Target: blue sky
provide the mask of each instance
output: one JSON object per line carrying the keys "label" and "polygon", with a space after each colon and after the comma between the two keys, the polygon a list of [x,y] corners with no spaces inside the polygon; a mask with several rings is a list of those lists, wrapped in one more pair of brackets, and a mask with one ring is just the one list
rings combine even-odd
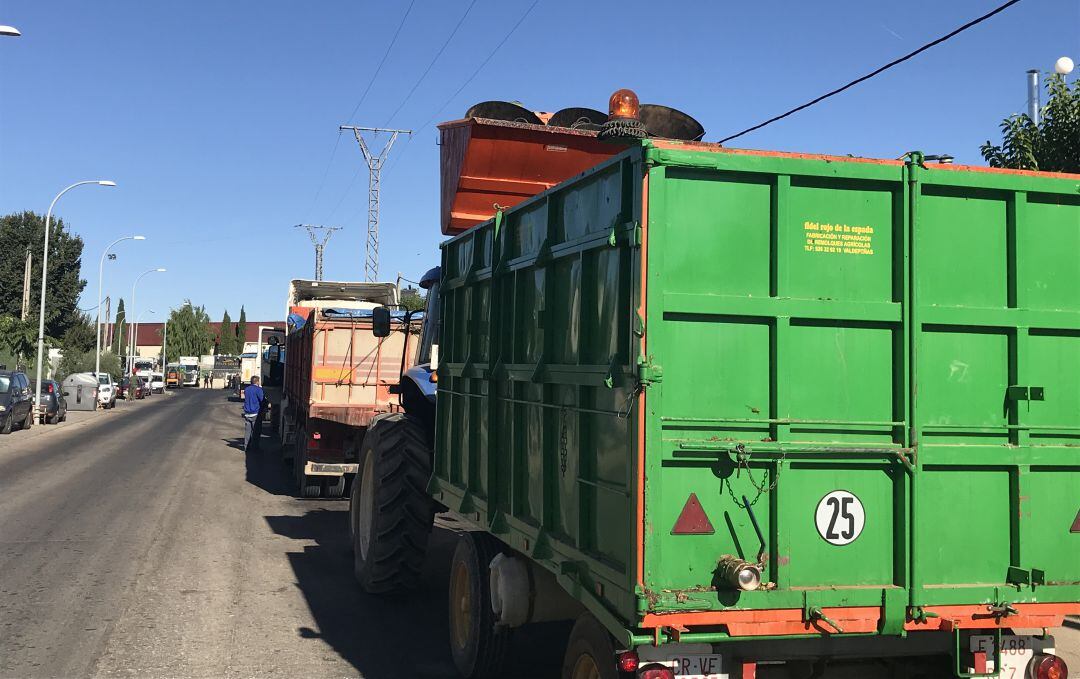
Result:
{"label": "blue sky", "polygon": [[[291,227],[301,221],[342,226],[329,243],[325,267],[328,280],[362,279],[367,179],[355,141],[336,132],[357,104],[410,1],[255,0],[160,2],[121,0],[0,0],[0,23],[18,26],[24,37],[0,41],[0,214],[29,209],[44,212],[56,191],[79,179],[117,180],[118,189],[80,188],[64,197],[57,210],[86,241],[84,308],[95,305],[97,262],[106,243],[125,233],[143,233],[149,240],[118,245],[118,261],[106,264],[106,294],[128,297],[135,274],[162,265],[170,271],[142,279],[137,307],[156,309],[155,320],[186,298],[205,305],[214,321],[246,304],[250,320],[282,319],[288,279],[313,275],[313,254],[307,235]],[[645,101],[676,106],[702,121],[708,141],[729,135],[846,82],[990,10],[999,0],[760,2],[591,2],[540,0],[513,36],[457,97],[451,97],[530,6],[533,0],[476,0],[457,35],[398,115],[389,119],[473,0],[417,0],[353,124],[417,128],[411,140],[398,140],[383,176],[381,278],[416,277],[438,258],[438,153],[433,123],[460,117],[471,103],[489,99],[521,100],[536,111],[579,105],[603,109],[611,90],[632,86]],[[996,138],[999,119],[1024,108],[1026,69],[1049,70],[1059,55],[1080,60],[1080,1],[1025,0],[995,18],[841,96],[732,143],[741,147],[895,157],[910,149],[951,153],[961,162],[979,163],[978,144]]]}

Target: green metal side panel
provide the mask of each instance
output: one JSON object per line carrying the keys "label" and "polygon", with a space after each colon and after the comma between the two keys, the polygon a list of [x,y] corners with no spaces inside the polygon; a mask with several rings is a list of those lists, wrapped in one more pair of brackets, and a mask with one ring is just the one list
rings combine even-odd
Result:
{"label": "green metal side panel", "polygon": [[[814,605],[881,605],[886,591],[907,587],[907,498],[911,479],[896,454],[907,447],[907,346],[905,333],[907,212],[904,166],[653,149],[649,200],[647,353],[663,370],[663,381],[647,389],[645,588],[654,612],[740,608],[799,608],[809,601]],[[833,546],[818,535],[814,511],[824,496],[840,488],[860,498],[867,518],[859,537],[849,545]],[[729,553],[753,562],[762,547],[769,590],[739,593],[714,578],[718,557]],[[689,494],[694,492],[714,527],[713,534],[672,534]],[[764,531],[766,544],[761,546],[751,523],[751,510]]]}
{"label": "green metal side panel", "polygon": [[642,152],[636,148],[443,244],[442,322],[433,496],[489,531],[560,576],[562,583],[612,626],[633,623],[637,603],[631,577],[636,558],[634,479],[636,363],[641,338],[635,312],[641,259],[637,239],[641,208]]}
{"label": "green metal side panel", "polygon": [[[647,307],[645,342],[648,362],[662,370],[662,380],[646,387],[644,609],[653,612],[880,605],[899,598],[913,605],[1080,601],[1080,534],[1068,532],[1080,506],[1080,183],[1073,179],[920,167],[913,165],[655,148],[648,150]],[[742,593],[717,580],[716,560],[727,553],[755,561],[759,547],[751,512],[764,530],[765,589]],[[865,518],[854,541],[826,540],[818,509],[836,490],[857,497]],[[692,493],[700,503],[713,530],[685,535],[675,527]]]}
{"label": "green metal side panel", "polygon": [[1069,533],[1080,506],[1080,182],[1074,179],[911,167],[910,178],[914,198],[915,358],[918,379],[914,413],[919,469],[914,495],[914,570],[912,600],[918,605],[1003,601],[1080,602],[1080,533]]}
{"label": "green metal side panel", "polygon": [[[444,243],[434,497],[548,568],[614,632],[636,629],[644,613],[839,606],[878,606],[894,634],[912,605],[1080,601],[1080,533],[1069,533],[1080,505],[1080,182],[1074,179],[926,167],[922,165],[654,147],[647,142]],[[717,560],[728,553],[753,561],[763,549],[765,588],[740,593],[717,579]],[[712,528],[687,535],[675,527],[693,494]],[[836,492],[859,500],[860,520],[838,508],[828,521]],[[759,544],[752,517],[761,525],[765,544]]]}

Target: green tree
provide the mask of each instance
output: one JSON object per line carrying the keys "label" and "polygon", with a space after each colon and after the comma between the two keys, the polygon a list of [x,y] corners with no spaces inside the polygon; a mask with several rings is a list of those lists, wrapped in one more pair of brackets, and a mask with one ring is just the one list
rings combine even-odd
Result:
{"label": "green tree", "polygon": [[127,327],[124,301],[121,297],[118,303],[116,317],[114,324],[113,339],[111,343],[115,345],[118,355],[127,355]]}
{"label": "green tree", "polygon": [[12,315],[0,314],[0,347],[12,356],[15,364],[25,367],[31,357],[35,355],[37,331],[36,325]]}
{"label": "green tree", "polygon": [[232,355],[238,353],[235,349],[235,331],[228,312],[226,309],[219,330],[218,353],[225,355]]}
{"label": "green tree", "polygon": [[[30,306],[27,320],[37,327],[40,304],[41,254],[44,237],[44,218],[33,212],[28,211],[0,217],[0,243],[7,256],[0,257],[0,315],[21,316],[22,297],[25,263],[25,253],[29,247],[33,257],[31,271]],[[45,326],[45,335],[56,338],[63,337],[69,327],[76,323],[77,301],[86,284],[80,275],[80,262],[83,250],[83,240],[70,232],[63,220],[57,219],[50,227],[49,262],[47,276]]]}
{"label": "green tree", "polygon": [[408,311],[420,311],[425,309],[426,305],[426,297],[422,295],[416,288],[410,287],[406,287],[402,292],[400,300],[400,304]]}
{"label": "green tree", "polygon": [[95,322],[84,313],[76,311],[75,321],[65,332],[61,345],[65,352],[70,351],[86,352],[96,350]]}
{"label": "green tree", "polygon": [[[93,372],[95,368],[95,351],[92,347],[89,351],[65,350],[57,371],[57,379],[62,380],[72,374],[84,372]],[[102,372],[111,374],[114,381],[118,381],[121,377],[120,357],[110,351],[104,351],[101,358],[101,368]]]}
{"label": "green tree", "polygon": [[210,319],[204,307],[195,307],[189,303],[171,311],[168,323],[168,344],[166,348],[166,363],[176,363],[180,356],[200,356],[208,353],[213,345],[213,334],[210,328]]}
{"label": "green tree", "polygon": [[239,318],[236,325],[236,349],[235,353],[239,354],[243,352],[247,334],[246,333],[246,327],[247,323],[246,316],[246,312],[244,306],[242,306]]}
{"label": "green tree", "polygon": [[1041,110],[1040,122],[1037,126],[1026,114],[1010,116],[1000,124],[1003,140],[1001,145],[993,145],[989,140],[979,148],[984,158],[992,167],[1055,172],[1080,173],[1080,79],[1076,80],[1070,89],[1063,76],[1054,73],[1046,79],[1048,102]]}

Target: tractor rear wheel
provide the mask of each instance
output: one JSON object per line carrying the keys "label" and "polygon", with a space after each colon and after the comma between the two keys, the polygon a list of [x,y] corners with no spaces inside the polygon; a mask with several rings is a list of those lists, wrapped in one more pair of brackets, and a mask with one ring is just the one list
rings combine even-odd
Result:
{"label": "tractor rear wheel", "polygon": [[354,574],[363,589],[369,593],[378,594],[409,590],[418,584],[426,555],[428,539],[433,523],[434,505],[427,493],[432,458],[421,421],[407,414],[396,413],[376,421],[368,430],[361,445],[358,473],[353,482],[350,500],[350,515],[354,552]]}

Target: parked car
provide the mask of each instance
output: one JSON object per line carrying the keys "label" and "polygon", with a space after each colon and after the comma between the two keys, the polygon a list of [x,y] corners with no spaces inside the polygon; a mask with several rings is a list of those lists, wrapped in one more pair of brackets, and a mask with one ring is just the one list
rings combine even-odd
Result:
{"label": "parked car", "polygon": [[96,376],[99,384],[98,395],[98,399],[100,404],[103,409],[107,409],[115,407],[117,396],[117,389],[110,373],[97,373]]}
{"label": "parked car", "polygon": [[60,383],[54,380],[43,380],[38,401],[44,412],[44,423],[55,424],[66,420],[67,414],[67,403],[62,391]]}
{"label": "parked car", "polygon": [[150,393],[164,393],[165,389],[165,382],[162,373],[153,373],[149,381],[149,389]]}
{"label": "parked car", "polygon": [[28,429],[32,426],[34,417],[32,391],[29,380],[24,373],[17,371],[0,370],[0,434],[9,434],[16,425],[23,429]]}
{"label": "parked car", "polygon": [[130,377],[125,377],[121,379],[118,388],[118,397],[127,400],[143,399],[147,396],[149,390],[144,379],[140,377],[134,378],[134,383]]}

